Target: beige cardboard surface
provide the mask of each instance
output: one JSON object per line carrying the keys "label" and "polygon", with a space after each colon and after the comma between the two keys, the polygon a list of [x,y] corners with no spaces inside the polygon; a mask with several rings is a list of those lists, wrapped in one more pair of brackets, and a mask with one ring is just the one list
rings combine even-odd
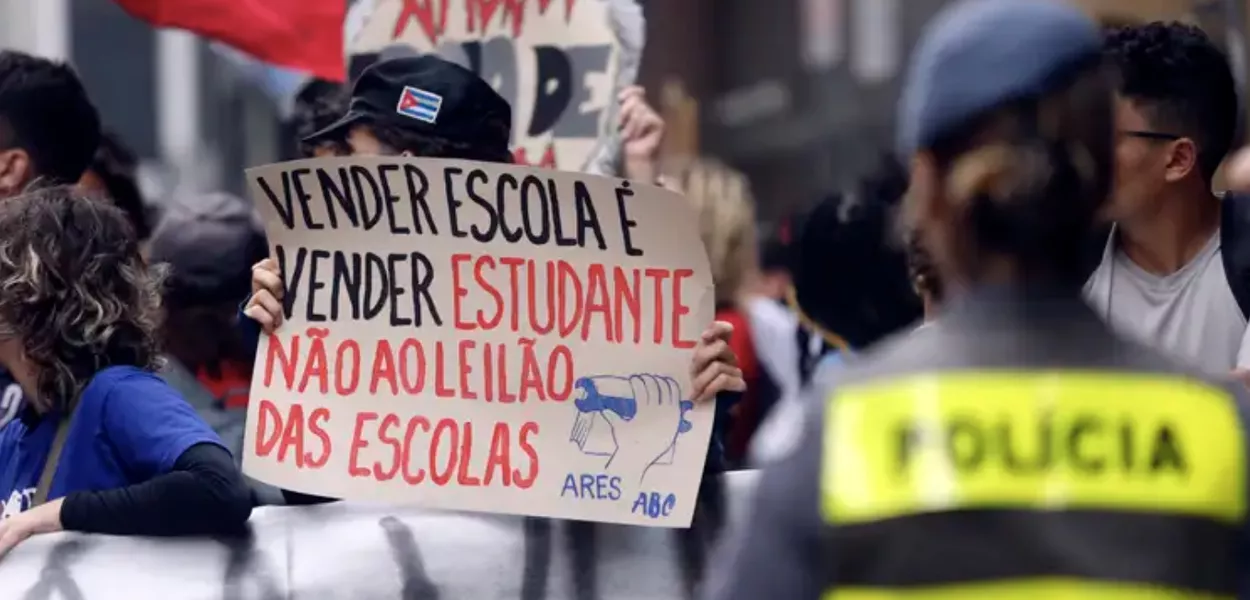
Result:
{"label": "beige cardboard surface", "polygon": [[711,430],[712,406],[690,406],[688,368],[695,341],[714,315],[710,272],[694,215],[682,199],[668,190],[608,178],[515,166],[428,159],[334,158],[290,162],[247,170],[251,194],[267,225],[272,256],[280,263],[286,283],[287,319],[276,334],[261,339],[249,410],[243,469],[251,476],[281,487],[320,495],[444,508],[665,526],[689,524]]}
{"label": "beige cardboard surface", "polygon": [[644,43],[645,25],[637,0],[423,0],[377,0],[348,44],[352,53],[375,51],[399,41],[424,52],[435,52],[478,73],[498,90],[513,106],[513,143],[518,163],[570,170],[610,173],[620,144],[615,135],[617,92],[635,81]]}

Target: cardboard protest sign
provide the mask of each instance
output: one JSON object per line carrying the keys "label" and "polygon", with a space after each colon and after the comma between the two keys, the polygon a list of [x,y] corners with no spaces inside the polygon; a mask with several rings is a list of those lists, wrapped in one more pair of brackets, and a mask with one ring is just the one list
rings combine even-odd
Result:
{"label": "cardboard protest sign", "polygon": [[620,145],[615,133],[617,92],[635,81],[644,43],[645,24],[638,0],[373,0],[371,10],[361,21],[347,45],[352,53],[374,52],[399,41],[424,52],[435,52],[480,74],[513,106],[513,143],[518,164],[610,174]]}
{"label": "cardboard protest sign", "polygon": [[689,402],[688,365],[699,334],[713,318],[712,283],[695,216],[683,199],[664,189],[608,178],[515,166],[441,160],[372,157],[299,161],[250,169],[248,180],[286,286],[286,319],[279,332],[261,340],[253,383],[243,464],[247,474],[277,486],[314,494],[447,508],[663,526],[688,526],[712,428],[712,409]]}

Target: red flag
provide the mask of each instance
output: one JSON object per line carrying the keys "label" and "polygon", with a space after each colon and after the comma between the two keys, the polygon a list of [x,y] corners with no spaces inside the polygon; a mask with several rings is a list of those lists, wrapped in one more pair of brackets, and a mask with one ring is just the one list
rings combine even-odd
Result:
{"label": "red flag", "polygon": [[334,81],[344,81],[346,72],[343,28],[346,12],[346,0],[115,0],[121,7],[133,16],[155,26],[184,29],[231,46],[267,62],[309,72],[319,77]]}

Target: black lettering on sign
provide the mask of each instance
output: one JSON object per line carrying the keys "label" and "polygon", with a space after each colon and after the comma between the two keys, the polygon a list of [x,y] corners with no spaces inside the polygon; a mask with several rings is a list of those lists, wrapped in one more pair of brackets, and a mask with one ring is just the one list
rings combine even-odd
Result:
{"label": "black lettering on sign", "polygon": [[400,596],[401,600],[439,600],[440,596],[438,586],[431,581],[426,572],[420,551],[411,530],[400,520],[392,516],[386,516],[379,521],[379,526],[383,529],[392,553],[393,558],[400,572],[402,589]]}
{"label": "black lettering on sign", "polygon": [[580,247],[585,247],[585,238],[588,230],[595,235],[599,249],[603,251],[607,248],[597,214],[589,190],[583,181],[576,181],[574,185],[578,226],[578,239]]}
{"label": "black lettering on sign", "polygon": [[632,231],[637,224],[629,215],[627,211],[626,200],[635,194],[630,188],[629,180],[625,180],[616,190],[616,196],[618,212],[624,248],[628,256],[643,256],[643,251],[633,246]]}
{"label": "black lettering on sign", "polygon": [[535,46],[534,50],[537,72],[535,84],[534,107],[528,129],[528,136],[535,137],[541,135],[553,128],[564,112],[572,96],[572,78],[573,70],[569,59],[560,48],[549,46]]}
{"label": "black lettering on sign", "polygon": [[[286,290],[283,300],[285,316],[290,319],[298,298],[304,298],[304,314],[310,322],[353,320],[372,320],[385,314],[390,326],[410,326],[421,327],[427,315],[436,325],[442,325],[442,320],[431,292],[434,276],[433,263],[421,252],[394,253],[383,256],[371,253],[354,253],[297,247],[293,250],[278,243],[274,251]],[[344,315],[339,304],[342,294],[346,294],[349,315]],[[404,281],[411,282],[411,289],[405,286]]]}
{"label": "black lettering on sign", "polygon": [[[372,230],[384,224],[391,234],[438,234],[427,202],[428,180],[420,169],[411,165],[384,164],[372,169],[358,164],[334,169],[297,168],[282,172],[280,194],[271,181],[258,177],[256,182],[286,228],[293,229],[297,223],[310,230],[349,228]],[[396,205],[406,200],[401,192],[405,187],[411,211],[409,217],[402,219]],[[324,203],[324,219],[316,208],[317,202]]]}
{"label": "black lettering on sign", "polygon": [[[328,214],[332,227],[337,228],[337,212],[341,210],[343,215],[353,228],[360,226],[359,212],[352,192],[350,180],[347,169],[341,168],[337,170],[338,181],[334,180],[329,172],[324,169],[316,169],[319,184],[328,204]],[[338,210],[333,209],[336,203]]]}
{"label": "black lettering on sign", "polygon": [[[548,202],[546,189],[542,180],[536,176],[530,175],[525,177],[520,187],[520,195],[524,232],[531,244],[538,245],[544,245],[550,242],[551,235],[550,215],[551,211]],[[539,214],[538,219],[533,218],[536,210]]]}
{"label": "black lettering on sign", "polygon": [[[586,182],[575,181],[572,187],[574,202],[572,215],[562,209],[556,180],[536,175],[526,175],[520,180],[510,174],[500,174],[493,183],[488,172],[474,168],[467,173],[459,167],[446,167],[443,174],[452,236],[469,237],[480,243],[488,243],[500,238],[510,243],[518,243],[524,240],[534,245],[554,244],[565,247],[584,247],[592,243],[602,250],[607,250],[602,224]],[[630,229],[636,224],[622,211],[622,227]],[[625,231],[626,245],[632,249],[630,233]],[[634,249],[632,255],[642,254]]]}
{"label": "black lettering on sign", "polygon": [[408,195],[413,217],[413,228],[418,233],[425,233],[420,216],[424,216],[425,224],[431,235],[437,235],[438,233],[426,196],[429,190],[429,181],[425,174],[418,167],[411,165],[404,165],[404,174],[408,189]]}
{"label": "black lettering on sign", "polygon": [[68,569],[68,565],[85,551],[87,544],[83,539],[75,537],[58,542],[49,553],[47,562],[41,571],[39,580],[23,596],[24,600],[50,600],[54,599],[75,600],[83,600],[84,596],[79,586]]}
{"label": "black lettering on sign", "polygon": [[[456,195],[455,191],[459,187],[455,178],[463,173],[463,169],[456,167],[446,167],[443,172],[444,186],[446,193],[446,199],[448,206],[448,214],[449,224],[452,236],[458,238],[464,238],[469,234],[460,226],[459,215],[459,210],[463,203]],[[491,230],[493,234],[493,225]]]}
{"label": "black lettering on sign", "polygon": [[1047,414],[1029,422],[1004,417],[985,420],[962,416],[949,418],[937,423],[901,422],[895,428],[895,462],[900,476],[911,473],[922,455],[936,455],[959,472],[973,474],[990,465],[1016,476],[1034,475],[1061,467],[1086,476],[1097,476],[1112,468],[1128,474],[1150,476],[1166,473],[1185,475],[1189,468],[1176,424],[1124,417],[1118,419],[1095,413],[1079,413],[1060,418]]}

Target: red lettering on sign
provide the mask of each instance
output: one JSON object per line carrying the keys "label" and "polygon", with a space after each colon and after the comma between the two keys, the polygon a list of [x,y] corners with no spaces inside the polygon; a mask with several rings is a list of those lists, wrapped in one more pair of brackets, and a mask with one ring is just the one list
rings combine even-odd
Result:
{"label": "red lettering on sign", "polygon": [[[407,484],[413,486],[431,484],[440,487],[513,487],[525,489],[532,485],[540,472],[539,458],[533,443],[533,437],[539,434],[539,426],[531,421],[522,422],[518,427],[506,422],[468,422],[445,417],[434,422],[421,415],[404,418],[397,415],[362,412],[356,416],[348,468],[352,477],[371,478],[377,481],[393,481],[398,475]],[[474,435],[479,428],[490,435],[479,437]],[[486,461],[473,459],[482,453],[486,453]],[[365,460],[373,461],[369,467],[364,466]]]}
{"label": "red lettering on sign", "polygon": [[[254,449],[256,455],[262,458],[272,456],[276,450],[275,460],[281,464],[293,457],[295,466],[299,469],[317,469],[326,465],[332,451],[331,440],[324,427],[330,416],[329,410],[323,407],[313,409],[305,419],[305,407],[299,403],[289,405],[285,414],[270,400],[261,398],[258,408]],[[306,446],[305,431],[317,439],[319,452],[315,452]]]}
{"label": "red lettering on sign", "polygon": [[[533,332],[589,341],[596,339],[612,343],[643,344],[643,324],[650,325],[649,343],[688,350],[695,346],[694,340],[683,337],[684,324],[691,311],[681,289],[694,277],[692,269],[632,268],[594,264],[581,268],[562,260],[549,261],[460,253],[451,257],[454,326],[461,331],[496,330],[506,321],[511,331],[522,334]],[[465,307],[470,297],[480,300],[488,296],[487,308],[472,311]],[[644,314],[642,301],[648,297],[652,306],[651,314]]]}

